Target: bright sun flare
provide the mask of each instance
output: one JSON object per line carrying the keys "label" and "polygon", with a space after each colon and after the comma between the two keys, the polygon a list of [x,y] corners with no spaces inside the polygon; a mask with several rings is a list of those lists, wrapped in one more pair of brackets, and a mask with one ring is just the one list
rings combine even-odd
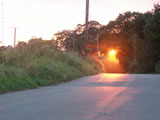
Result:
{"label": "bright sun flare", "polygon": [[114,50],[110,50],[109,53],[109,55],[114,56],[118,53]]}
{"label": "bright sun flare", "polygon": [[113,63],[119,63],[118,59],[116,58],[117,52],[117,50],[113,49],[112,49],[108,51],[108,60]]}

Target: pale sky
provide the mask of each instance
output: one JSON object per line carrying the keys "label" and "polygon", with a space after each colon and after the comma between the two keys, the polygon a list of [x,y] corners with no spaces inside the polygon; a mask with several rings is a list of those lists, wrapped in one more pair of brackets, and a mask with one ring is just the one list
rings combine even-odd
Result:
{"label": "pale sky", "polygon": [[[17,27],[17,41],[26,41],[31,38],[31,36],[41,37],[45,39],[50,39],[53,35],[55,33],[62,30],[67,29],[74,29],[78,23],[83,24],[84,24],[85,20],[85,4],[86,0],[3,0],[4,2],[4,7],[5,37],[3,43],[3,44],[7,45],[8,44],[13,44],[13,29],[10,27]],[[91,20],[95,20],[105,25],[111,20],[113,20],[121,13],[128,11],[134,11],[145,12],[150,10],[153,8],[153,4],[159,2],[160,0],[90,0],[90,14],[89,19]],[[2,34],[1,30],[0,31]]]}

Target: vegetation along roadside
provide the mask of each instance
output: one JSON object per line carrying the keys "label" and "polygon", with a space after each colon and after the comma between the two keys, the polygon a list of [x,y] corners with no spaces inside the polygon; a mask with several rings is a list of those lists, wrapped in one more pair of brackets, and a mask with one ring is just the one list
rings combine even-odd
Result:
{"label": "vegetation along roadside", "polygon": [[4,93],[9,92],[27,89],[36,88],[42,86],[46,86],[53,85],[71,80],[72,80],[79,77],[95,74],[101,72],[101,68],[100,65],[91,58],[88,58],[76,55],[76,53],[67,52],[63,52],[58,49],[55,45],[53,40],[45,41],[44,41],[40,39],[33,39],[35,40],[30,40],[28,43],[22,42],[18,44],[15,48],[7,48],[3,50],[1,50],[0,55],[0,94]]}

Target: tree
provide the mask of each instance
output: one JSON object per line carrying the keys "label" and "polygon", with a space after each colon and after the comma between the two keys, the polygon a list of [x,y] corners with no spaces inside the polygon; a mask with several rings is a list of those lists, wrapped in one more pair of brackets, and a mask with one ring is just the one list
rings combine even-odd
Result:
{"label": "tree", "polygon": [[122,65],[127,72],[128,68],[128,67],[131,62],[133,58],[133,48],[132,44],[131,37],[133,30],[133,22],[140,13],[132,12],[125,12],[124,14],[120,14],[115,21],[110,21],[109,24],[104,27],[100,35],[100,40],[99,38],[101,49],[101,51],[106,52],[107,49],[112,49],[110,48],[118,49],[119,52],[118,53],[117,57]]}
{"label": "tree", "polygon": [[154,8],[151,13],[152,13],[152,16],[148,18],[145,27],[144,25],[144,29],[145,39],[148,44],[148,47],[149,51],[147,56],[149,61],[150,61],[150,64],[148,66],[150,70],[150,71],[154,71],[155,70],[155,66],[159,59],[160,55],[160,27],[159,29],[160,23],[160,6],[159,4],[155,4],[157,5],[154,5]]}
{"label": "tree", "polygon": [[[61,50],[62,49],[66,51],[70,51],[79,52],[79,54],[84,54],[85,36],[85,29],[86,25],[85,24],[81,25],[83,24],[78,24],[76,28],[74,29],[76,30],[64,30],[55,34],[54,35],[54,36],[56,39],[57,46],[59,46]],[[95,43],[96,45],[95,37],[96,39],[98,32],[99,34],[99,30],[102,26],[101,24],[96,21],[91,21],[87,24],[89,25],[89,38],[88,42],[89,46],[89,53],[92,53],[97,49],[94,47],[91,48],[91,46],[96,46]]]}
{"label": "tree", "polygon": [[155,71],[155,64],[158,62],[160,50],[159,49],[160,42],[159,39],[160,39],[159,32],[160,31],[158,25],[159,27],[159,22],[158,20],[160,19],[158,13],[159,15],[158,8],[159,10],[159,5],[155,5],[155,7],[152,11],[142,14],[138,15],[134,21],[133,22],[134,26],[133,24],[132,38],[131,40],[133,45],[132,45],[134,49],[134,59],[132,63],[130,68],[132,72],[140,72],[144,73],[153,72]]}

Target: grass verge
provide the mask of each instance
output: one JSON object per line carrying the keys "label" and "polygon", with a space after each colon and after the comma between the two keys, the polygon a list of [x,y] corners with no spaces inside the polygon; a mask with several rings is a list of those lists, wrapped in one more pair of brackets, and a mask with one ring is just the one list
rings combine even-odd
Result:
{"label": "grass verge", "polygon": [[22,47],[10,48],[6,50],[1,53],[0,75],[0,94],[8,92],[12,92],[15,91],[28,89],[35,88],[42,86],[47,86],[54,85],[60,83],[69,81],[79,77],[95,74],[101,72],[101,68],[100,65],[91,58],[89,58],[81,57],[72,53],[65,53],[58,50],[51,41],[44,41],[40,40],[38,40],[35,45],[34,41],[30,42],[25,46]]}

